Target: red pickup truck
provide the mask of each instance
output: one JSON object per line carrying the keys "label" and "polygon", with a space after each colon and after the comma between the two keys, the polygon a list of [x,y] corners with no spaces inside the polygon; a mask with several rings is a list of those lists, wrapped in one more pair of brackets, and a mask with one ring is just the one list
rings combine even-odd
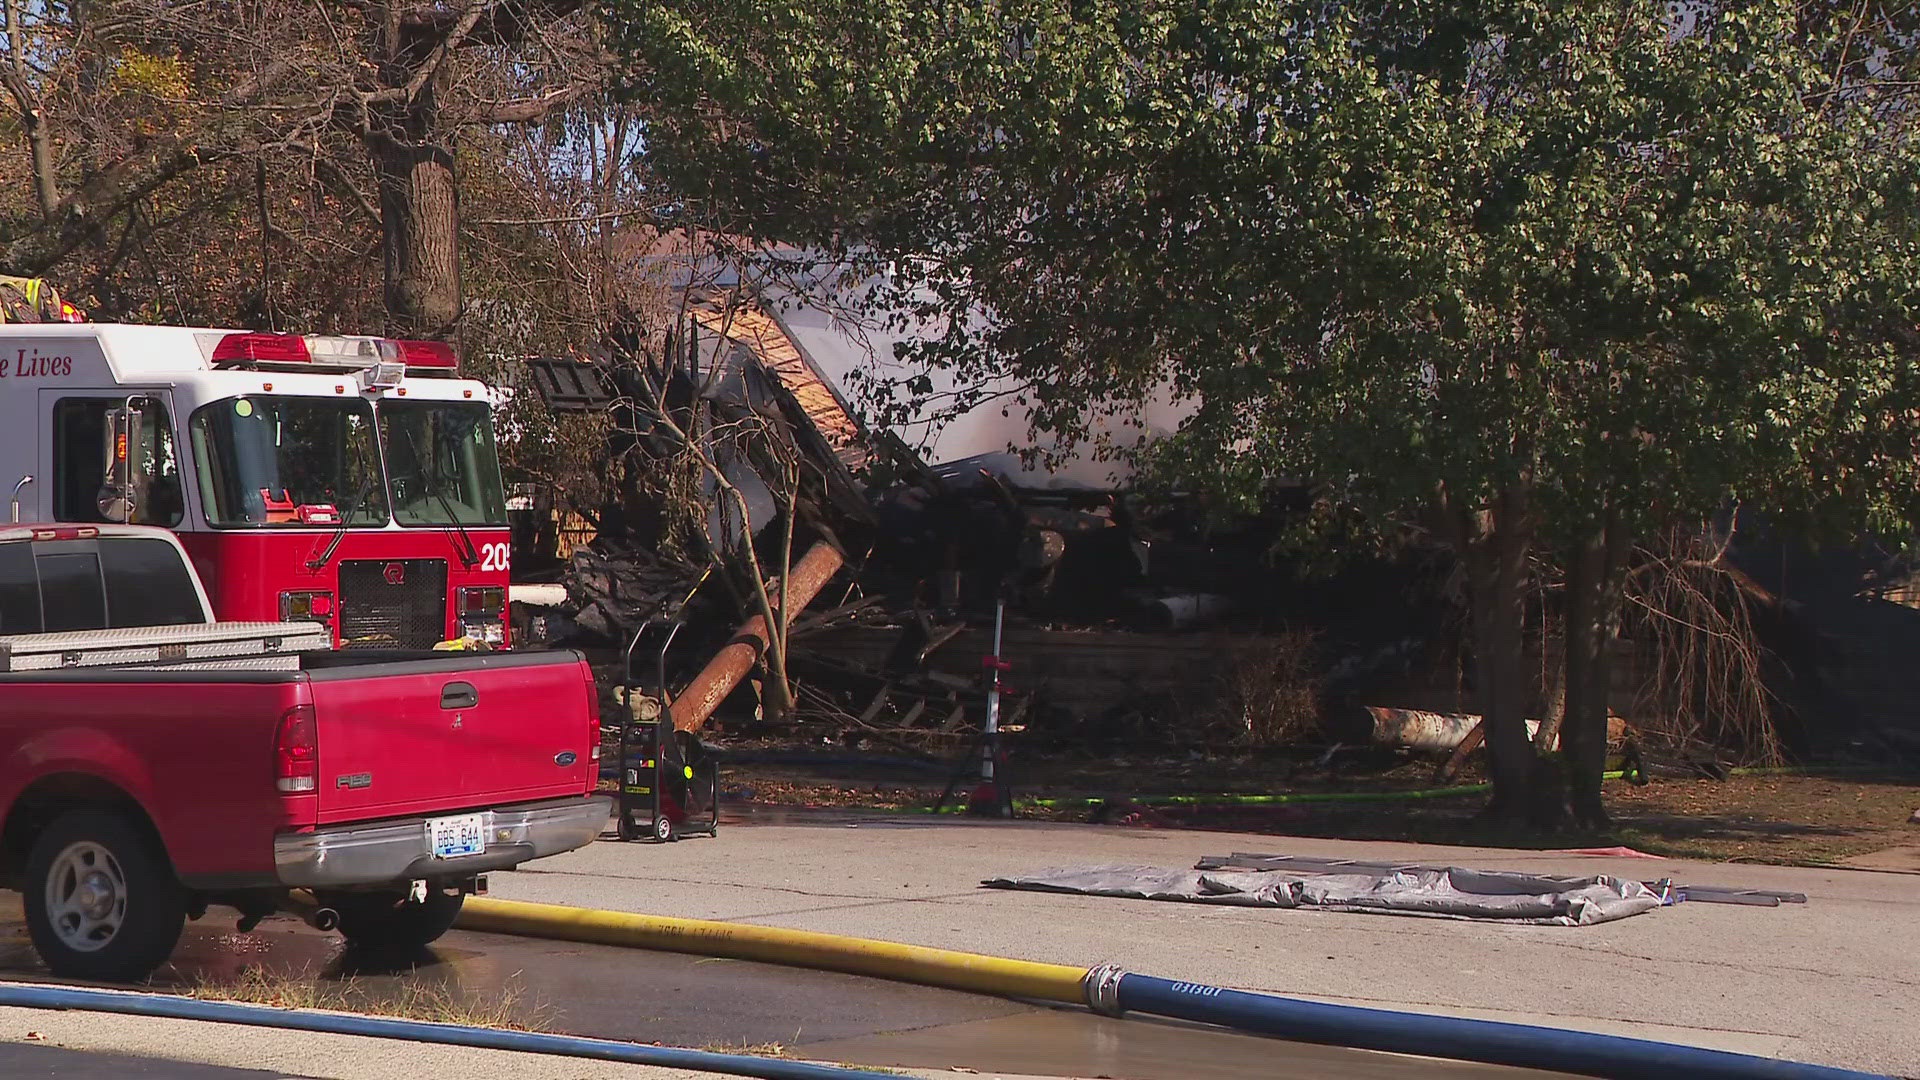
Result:
{"label": "red pickup truck", "polygon": [[325,627],[300,623],[213,623],[204,593],[177,541],[166,531],[130,526],[0,526],[0,880],[23,893],[32,943],[51,969],[64,977],[141,980],[169,957],[186,920],[217,904],[238,909],[243,931],[281,907],[294,906],[323,928],[337,926],[351,942],[393,947],[422,946],[446,931],[485,873],[583,846],[606,827],[611,806],[596,790],[599,733],[592,673],[578,653],[327,651]]}

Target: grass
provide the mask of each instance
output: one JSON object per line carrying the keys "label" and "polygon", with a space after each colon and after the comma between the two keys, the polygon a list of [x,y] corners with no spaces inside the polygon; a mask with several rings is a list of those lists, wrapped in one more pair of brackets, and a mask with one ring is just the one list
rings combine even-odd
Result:
{"label": "grass", "polygon": [[[1505,847],[1546,848],[1625,845],[1652,854],[1689,859],[1790,864],[1824,863],[1904,844],[1920,844],[1920,827],[1907,822],[1920,803],[1920,782],[1901,776],[1735,776],[1724,781],[1658,779],[1644,787],[1609,781],[1605,796],[1616,827],[1606,834],[1514,836],[1477,817],[1484,799],[1474,796],[1426,801],[1250,807],[1129,807],[1104,819],[1107,823],[1262,834]],[[1245,756],[1218,761],[1176,760],[1156,765],[1144,758],[1079,761],[1014,759],[1010,773],[1018,796],[1096,794],[1123,800],[1150,795],[1218,791],[1259,792],[1392,790],[1430,785],[1432,763],[1409,763],[1376,772],[1341,776],[1312,772],[1287,763]],[[941,778],[807,775],[799,769],[735,766],[722,777],[726,789],[752,791],[752,803],[845,809],[893,810],[929,806],[944,784]],[[1083,806],[1022,810],[1022,816],[1064,822],[1087,821],[1094,816]]]}
{"label": "grass", "polygon": [[719,1042],[704,1045],[698,1048],[705,1052],[711,1053],[785,1059],[794,1057],[785,1045],[773,1042],[748,1044],[738,1044]]}
{"label": "grass", "polygon": [[550,1009],[541,1002],[529,1002],[520,987],[510,985],[502,992],[484,997],[462,995],[442,985],[417,979],[400,980],[375,990],[355,978],[321,979],[309,973],[276,973],[248,967],[235,979],[199,982],[182,988],[182,993],[195,999],[263,1005],[277,1008],[322,1010],[508,1030],[538,1031],[550,1017]]}
{"label": "grass", "polygon": [[1641,788],[1619,781],[1607,783],[1606,798],[1615,826],[1610,832],[1516,835],[1479,817],[1479,797],[1422,802],[1234,808],[1156,808],[1142,823],[1151,825],[1285,835],[1522,848],[1626,846],[1651,854],[1700,860],[1791,864],[1826,863],[1902,844],[1920,843],[1920,828],[1906,823],[1920,800],[1920,788],[1911,784],[1777,776],[1703,780],[1658,780]]}
{"label": "grass", "polygon": [[[355,978],[323,979],[308,973],[275,973],[249,967],[235,979],[202,982],[182,988],[180,992],[195,999],[250,1004],[289,1009],[318,1010],[505,1030],[538,1031],[548,1028],[554,1012],[544,1003],[529,1004],[522,988],[510,985],[502,993],[482,998],[458,994],[446,987],[415,979],[400,980],[376,990]],[[794,1059],[788,1047],[778,1042],[750,1043],[715,1042],[698,1048],[706,1052],[767,1058]]]}

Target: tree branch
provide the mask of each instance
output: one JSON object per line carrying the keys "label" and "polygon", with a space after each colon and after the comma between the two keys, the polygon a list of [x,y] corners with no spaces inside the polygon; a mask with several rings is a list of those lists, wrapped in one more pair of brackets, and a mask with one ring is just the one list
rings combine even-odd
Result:
{"label": "tree branch", "polygon": [[35,191],[42,219],[50,217],[59,200],[52,143],[41,99],[28,81],[26,71],[37,71],[26,56],[24,17],[20,0],[4,0],[4,12],[9,62],[0,73],[8,92],[15,100],[23,129],[29,142]]}
{"label": "tree branch", "polygon": [[324,182],[369,221],[378,224],[381,220],[380,210],[353,183],[342,167],[321,152],[317,146],[289,141],[288,148],[310,155],[313,169],[317,175],[323,175]]}
{"label": "tree branch", "polygon": [[438,73],[449,55],[466,41],[483,15],[492,10],[495,5],[475,0],[443,34],[410,80],[402,86],[357,95],[363,106],[398,103],[411,104]]}
{"label": "tree branch", "polygon": [[[44,226],[5,245],[4,258],[13,273],[38,275],[84,243],[99,225],[147,198],[152,192],[172,180],[203,165],[236,157],[241,148],[209,144],[219,132],[218,121],[166,143],[156,145],[93,174],[88,180],[53,207]],[[223,109],[247,105],[293,70],[287,60],[277,60],[232,87],[219,100]]]}
{"label": "tree branch", "polygon": [[532,99],[501,103],[484,113],[473,122],[486,125],[531,123],[540,120],[552,112],[573,102],[597,89],[598,80],[580,82]]}
{"label": "tree branch", "polygon": [[160,186],[214,158],[196,148],[161,147],[102,171],[60,203],[48,225],[5,245],[5,262],[13,273],[31,275],[42,273],[83,243],[92,232],[96,221],[112,217],[141,200]]}
{"label": "tree branch", "polygon": [[623,210],[598,214],[531,218],[468,218],[465,223],[473,225],[508,226],[526,226],[595,223],[642,216],[650,224],[664,224],[663,220],[648,210]]}
{"label": "tree branch", "polygon": [[[538,17],[556,18],[572,14],[583,7],[581,0],[548,0],[519,4],[487,4],[485,13],[487,17],[473,26],[465,37],[473,45],[497,45],[510,44],[523,36],[527,25]],[[453,12],[427,3],[402,12],[399,17],[399,26],[409,31],[429,33],[446,33],[461,19]]]}

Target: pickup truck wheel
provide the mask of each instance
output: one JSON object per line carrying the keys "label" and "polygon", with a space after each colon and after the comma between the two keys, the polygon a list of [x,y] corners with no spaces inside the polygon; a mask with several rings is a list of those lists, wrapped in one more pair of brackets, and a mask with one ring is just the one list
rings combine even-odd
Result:
{"label": "pickup truck wheel", "polygon": [[56,976],[93,980],[134,982],[144,979],[169,958],[183,929],[188,898],[150,838],[123,817],[106,811],[73,811],[58,817],[39,837],[30,851],[23,897],[30,937],[40,956]]}
{"label": "pickup truck wheel", "polygon": [[410,902],[404,893],[384,892],[328,894],[316,898],[336,910],[340,918],[339,930],[350,944],[368,950],[382,952],[402,952],[421,948],[437,940],[452,927],[463,906],[464,895],[430,891],[423,902]]}

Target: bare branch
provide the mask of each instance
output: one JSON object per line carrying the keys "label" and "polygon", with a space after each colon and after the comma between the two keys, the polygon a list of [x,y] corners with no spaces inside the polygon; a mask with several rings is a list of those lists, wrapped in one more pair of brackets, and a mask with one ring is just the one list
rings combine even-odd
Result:
{"label": "bare branch", "polygon": [[324,173],[335,191],[346,198],[350,206],[355,207],[367,221],[378,223],[381,216],[379,210],[366,195],[361,192],[338,164],[324,158],[317,158],[314,163],[316,171]]}
{"label": "bare branch", "polygon": [[[581,0],[544,0],[540,2],[488,5],[484,21],[476,23],[465,37],[471,44],[479,46],[509,44],[520,39],[526,32],[528,26],[543,18],[550,19],[570,15],[582,8]],[[428,4],[412,8],[399,14],[399,25],[406,30],[428,33],[445,33],[462,18],[441,7]]]}
{"label": "bare branch", "polygon": [[660,224],[664,221],[647,210],[625,210],[589,215],[524,218],[466,218],[466,224],[500,226],[526,226],[572,224],[586,224],[640,217],[650,224]]}
{"label": "bare branch", "polygon": [[416,100],[424,88],[437,76],[449,55],[465,43],[482,16],[491,10],[494,5],[475,0],[443,34],[410,80],[402,86],[357,95],[363,106],[399,103],[410,104]]}
{"label": "bare branch", "polygon": [[580,82],[532,99],[500,103],[481,115],[475,122],[483,124],[523,124],[541,120],[554,111],[572,103],[597,90],[600,84],[596,80]]}

